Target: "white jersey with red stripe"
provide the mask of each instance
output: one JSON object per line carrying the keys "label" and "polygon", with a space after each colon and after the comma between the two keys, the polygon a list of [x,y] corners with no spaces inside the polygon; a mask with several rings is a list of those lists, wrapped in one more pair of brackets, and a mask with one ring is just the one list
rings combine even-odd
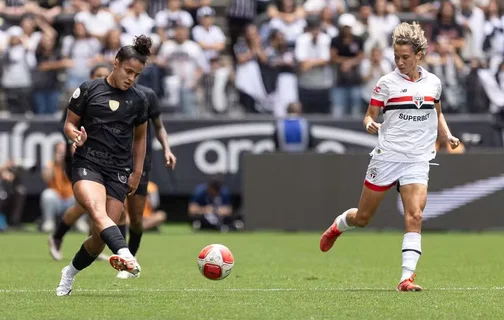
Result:
{"label": "white jersey with red stripe", "polygon": [[400,73],[397,69],[381,77],[374,89],[370,105],[383,108],[383,116],[384,120],[378,134],[378,145],[371,154],[374,159],[395,162],[405,162],[428,161],[436,157],[435,143],[437,138],[438,124],[438,116],[434,104],[440,100],[442,88],[440,78],[419,66],[420,78],[416,81],[412,81],[406,76]]}

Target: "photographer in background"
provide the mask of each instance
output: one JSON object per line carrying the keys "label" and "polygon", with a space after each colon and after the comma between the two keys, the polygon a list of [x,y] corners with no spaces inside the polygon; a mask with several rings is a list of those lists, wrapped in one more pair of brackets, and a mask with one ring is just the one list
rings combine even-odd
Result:
{"label": "photographer in background", "polygon": [[215,178],[207,183],[203,183],[197,186],[194,191],[189,204],[188,212],[193,230],[211,230],[225,232],[231,230],[239,230],[243,228],[243,223],[239,217],[233,213],[233,209],[231,201],[231,193],[228,187],[224,187],[220,178]]}
{"label": "photographer in background", "polygon": [[5,231],[8,226],[13,229],[22,229],[22,213],[23,213],[26,196],[26,189],[21,180],[24,170],[21,166],[16,166],[10,159],[7,162],[0,166],[0,231]]}

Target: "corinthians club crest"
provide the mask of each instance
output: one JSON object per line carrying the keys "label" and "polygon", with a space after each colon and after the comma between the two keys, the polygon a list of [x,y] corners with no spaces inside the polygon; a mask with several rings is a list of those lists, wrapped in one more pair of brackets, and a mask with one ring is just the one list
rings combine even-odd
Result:
{"label": "corinthians club crest", "polygon": [[413,97],[413,101],[417,108],[420,109],[424,102],[424,96],[422,96],[418,93],[416,93]]}

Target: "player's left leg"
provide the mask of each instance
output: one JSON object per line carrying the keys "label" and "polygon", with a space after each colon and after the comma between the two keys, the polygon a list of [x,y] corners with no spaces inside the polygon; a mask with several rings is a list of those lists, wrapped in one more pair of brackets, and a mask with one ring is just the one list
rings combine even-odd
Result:
{"label": "player's left leg", "polygon": [[418,261],[422,253],[421,242],[422,213],[426,205],[427,197],[427,189],[429,165],[426,161],[421,163],[409,164],[410,168],[408,173],[399,180],[399,189],[404,209],[405,229],[402,245],[402,275],[398,287],[398,291],[422,291],[421,287],[413,283],[415,276],[415,272]]}
{"label": "player's left leg", "polygon": [[134,195],[130,195],[127,199],[128,207],[128,213],[130,221],[129,232],[129,236],[130,234],[128,245],[131,252],[135,257],[137,253],[140,245],[141,238],[143,234],[143,214],[147,198],[147,190],[149,179],[149,173],[144,170],[141,180],[137,189]]}

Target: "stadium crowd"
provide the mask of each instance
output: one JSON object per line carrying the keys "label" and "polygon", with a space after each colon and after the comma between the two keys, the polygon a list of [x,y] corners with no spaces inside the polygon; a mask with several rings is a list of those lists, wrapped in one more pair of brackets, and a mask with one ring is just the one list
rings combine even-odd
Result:
{"label": "stadium crowd", "polygon": [[13,114],[55,114],[63,108],[71,92],[88,78],[90,69],[97,63],[112,63],[117,51],[122,45],[131,44],[135,35],[146,34],[154,39],[152,60],[138,81],[156,91],[166,112],[198,116],[232,112],[237,108],[248,113],[270,113],[282,117],[289,103],[300,100],[306,113],[325,113],[337,118],[345,116],[362,116],[374,86],[380,76],[393,69],[393,54],[391,46],[391,31],[402,20],[417,20],[423,23],[430,39],[429,54],[423,62],[424,66],[441,78],[444,84],[443,105],[447,113],[476,113],[497,112],[504,103],[504,27],[503,4],[500,0],[411,1],[293,0],[231,0],[216,4],[209,0],[50,0],[42,1],[20,0],[0,0],[0,25],[1,85],[4,109]]}

